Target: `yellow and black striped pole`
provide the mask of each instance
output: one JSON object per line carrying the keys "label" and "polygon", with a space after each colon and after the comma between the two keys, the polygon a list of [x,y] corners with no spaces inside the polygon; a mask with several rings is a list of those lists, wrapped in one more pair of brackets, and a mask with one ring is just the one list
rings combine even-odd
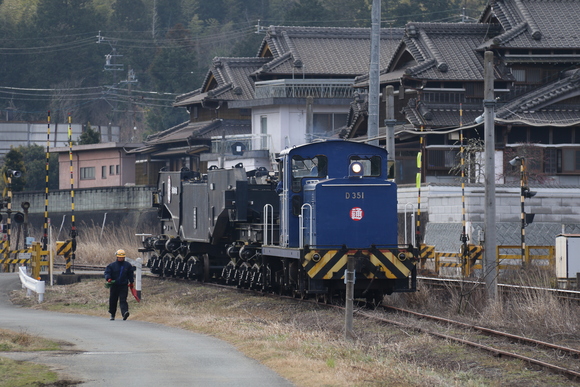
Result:
{"label": "yellow and black striped pole", "polygon": [[524,156],[519,158],[520,164],[520,193],[521,215],[521,254],[522,268],[527,264],[525,235],[526,219],[524,200],[525,198],[525,189],[527,185],[525,169],[525,160]]}
{"label": "yellow and black striped pole", "polygon": [[[467,234],[466,221],[465,187],[466,174],[465,173],[465,149],[463,128],[460,131],[460,153],[461,185],[462,217],[462,233],[460,239],[462,243],[461,254],[462,270],[464,276],[469,276],[470,270],[468,259],[469,258],[468,243],[469,238]],[[463,125],[463,116],[462,105],[460,102],[460,121],[459,125],[461,129]]]}
{"label": "yellow and black striped pole", "polygon": [[[12,196],[12,172],[6,169],[4,176],[5,187],[2,200],[6,200],[6,211],[7,215],[6,224],[6,239],[3,246],[3,255],[2,253],[4,259],[10,259],[11,237],[11,216],[12,208],[11,210]],[[3,270],[8,271],[10,265],[5,265]]]}
{"label": "yellow and black striped pole", "polygon": [[50,111],[48,111],[47,118],[47,132],[46,155],[46,160],[45,173],[46,171],[45,180],[45,199],[44,222],[43,228],[42,247],[43,250],[47,250],[48,240],[48,209],[49,187],[49,169],[50,155],[49,151],[50,141],[50,126],[51,120]]}
{"label": "yellow and black striped pole", "polygon": [[68,128],[69,150],[70,172],[70,184],[71,206],[71,229],[70,234],[72,246],[71,254],[66,256],[66,270],[64,274],[73,274],[71,267],[74,262],[75,257],[76,245],[76,237],[77,233],[75,225],[74,204],[74,183],[73,164],[72,141],[72,120],[71,113],[69,113],[68,118]]}
{"label": "yellow and black striped pole", "polygon": [[[424,145],[424,136],[423,133],[420,137],[420,150],[417,155],[417,173],[416,177],[417,199],[418,200],[417,207],[416,228],[415,239],[415,246],[419,249],[421,245],[421,193],[422,171],[422,157]],[[421,124],[421,132],[423,132],[424,128]]]}

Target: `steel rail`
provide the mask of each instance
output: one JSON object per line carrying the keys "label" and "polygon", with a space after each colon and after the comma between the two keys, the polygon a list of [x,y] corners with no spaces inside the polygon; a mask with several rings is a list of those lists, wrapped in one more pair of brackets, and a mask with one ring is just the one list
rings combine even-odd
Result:
{"label": "steel rail", "polygon": [[517,359],[536,365],[565,376],[572,380],[580,379],[580,372],[572,370],[559,366],[512,352],[506,351],[482,344],[444,334],[417,327],[414,327],[404,323],[371,315],[365,312],[357,311],[356,314],[372,319],[405,328],[413,329],[418,332],[428,334],[432,336],[452,341],[480,349],[490,352],[493,356],[500,357],[502,356]]}
{"label": "steel rail", "polygon": [[512,339],[525,344],[534,345],[565,352],[576,357],[580,357],[580,350],[574,348],[564,347],[551,343],[526,337],[517,335],[480,326],[465,323],[441,317],[419,313],[413,311],[395,307],[382,305],[384,309],[389,309],[423,318],[446,323],[482,332],[490,335]]}

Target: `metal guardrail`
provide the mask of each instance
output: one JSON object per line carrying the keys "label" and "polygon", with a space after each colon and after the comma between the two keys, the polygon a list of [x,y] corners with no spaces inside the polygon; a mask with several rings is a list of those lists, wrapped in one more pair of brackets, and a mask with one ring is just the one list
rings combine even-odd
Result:
{"label": "metal guardrail", "polygon": [[45,288],[45,281],[38,280],[29,276],[26,267],[21,266],[19,269],[19,277],[21,281],[23,288],[27,288],[27,297],[30,297],[32,291],[38,294],[38,301],[39,303],[43,302],[44,298]]}
{"label": "metal guardrail", "polygon": [[[462,252],[437,252],[433,246],[423,244],[420,248],[420,269],[428,270],[427,266],[432,266],[435,273],[440,276],[442,268],[460,268],[463,276],[470,276],[474,270],[482,270],[483,247],[478,245],[468,245],[468,250],[466,254]],[[524,259],[522,261],[521,250],[521,246],[503,245],[496,247],[496,262],[498,269],[503,270],[519,269],[525,266],[530,265],[544,269],[555,271],[555,248],[552,246],[526,246]],[[433,264],[429,265],[432,259]]]}

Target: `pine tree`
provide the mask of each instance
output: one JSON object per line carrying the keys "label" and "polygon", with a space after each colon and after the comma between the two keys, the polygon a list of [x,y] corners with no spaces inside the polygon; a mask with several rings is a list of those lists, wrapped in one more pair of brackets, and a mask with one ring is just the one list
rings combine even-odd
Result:
{"label": "pine tree", "polygon": [[96,144],[101,142],[101,138],[100,133],[92,129],[90,122],[86,124],[85,130],[84,130],[79,138],[79,145],[81,145]]}

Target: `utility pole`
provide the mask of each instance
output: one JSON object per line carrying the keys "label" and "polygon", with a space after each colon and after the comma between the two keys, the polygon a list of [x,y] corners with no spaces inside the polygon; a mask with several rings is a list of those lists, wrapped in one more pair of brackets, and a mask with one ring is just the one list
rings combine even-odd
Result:
{"label": "utility pole", "polygon": [[345,295],[346,299],[345,310],[345,340],[354,340],[353,323],[353,311],[354,294],[355,272],[355,256],[349,255],[347,259],[347,269],[345,270],[344,279],[346,286]]}
{"label": "utility pole", "polygon": [[386,98],[386,117],[385,121],[386,131],[386,147],[388,154],[388,162],[389,172],[391,172],[391,167],[393,171],[392,178],[394,178],[395,160],[395,143],[394,134],[396,119],[395,121],[394,108],[394,88],[392,85],[388,85],[385,90]]}
{"label": "utility pole", "polygon": [[484,275],[488,298],[491,300],[496,298],[497,292],[496,239],[496,212],[495,189],[495,141],[494,110],[496,102],[494,96],[493,52],[487,50],[484,55],[484,120],[485,142],[485,228],[484,255]]}
{"label": "utility pole", "polygon": [[380,50],[380,37],[381,15],[381,0],[373,0],[371,17],[372,21],[371,28],[371,51],[370,58],[369,81],[369,98],[368,125],[367,129],[368,143],[374,145],[378,146],[379,142],[378,138],[379,132],[379,72]]}

